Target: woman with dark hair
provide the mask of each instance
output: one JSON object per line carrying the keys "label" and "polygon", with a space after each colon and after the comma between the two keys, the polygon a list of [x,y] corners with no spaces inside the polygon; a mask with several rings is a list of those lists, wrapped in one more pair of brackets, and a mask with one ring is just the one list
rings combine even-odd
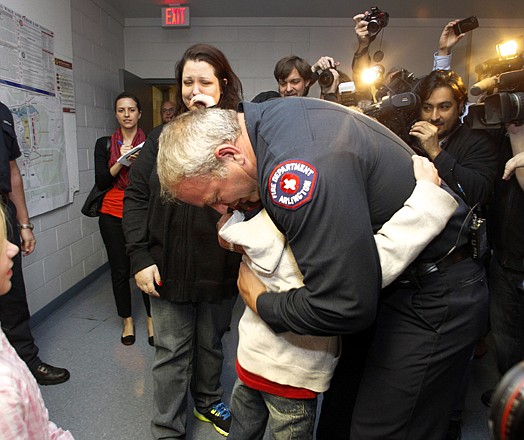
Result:
{"label": "woman with dark hair", "polygon": [[[145,141],[145,134],[138,126],[138,122],[141,116],[141,106],[137,97],[130,93],[124,92],[115,98],[114,108],[119,127],[110,137],[102,137],[97,140],[95,148],[95,183],[100,190],[109,189],[104,196],[101,208],[99,212],[99,227],[107,252],[111,272],[112,286],[118,314],[123,320],[123,331],[121,337],[122,345],[132,345],[135,341],[135,331],[132,313],[131,290],[129,281],[130,275],[130,261],[126,253],[124,236],[122,226],[124,190],[129,185],[129,167],[117,161],[119,157]],[[148,343],[153,346],[153,329],[151,319],[149,295],[142,294],[148,317]],[[129,160],[132,165],[138,154],[130,156]]]}
{"label": "woman with dark hair", "polygon": [[[130,183],[125,193],[123,226],[131,263],[131,270],[140,289],[151,296],[151,305],[155,334],[155,357],[153,365],[154,393],[154,412],[152,422],[153,439],[174,438],[185,438],[187,411],[187,392],[190,391],[194,402],[193,414],[201,421],[211,422],[216,430],[223,435],[228,436],[231,418],[228,406],[223,401],[223,391],[220,381],[223,363],[222,337],[229,326],[237,291],[236,285],[240,255],[220,247],[217,240],[217,222],[221,216],[211,208],[199,208],[181,203],[170,203],[162,199],[156,167],[159,135],[163,129],[160,125],[150,133],[139,157],[131,169]],[[194,109],[216,106],[227,109],[235,109],[242,98],[242,85],[223,53],[211,45],[197,44],[188,48],[176,66],[177,80],[175,116]]]}
{"label": "woman with dark hair", "polygon": [[[195,44],[186,50],[182,58],[177,64],[175,70],[177,81],[175,86],[176,90],[177,101],[175,107],[175,116],[190,110],[192,105],[191,98],[199,94],[206,96],[211,96],[218,99],[212,104],[224,109],[235,109],[242,98],[242,85],[239,79],[232,69],[227,59],[221,51],[215,47],[205,44]],[[186,76],[190,75],[189,70],[196,67],[200,74],[206,67],[206,63],[208,68],[212,68],[212,73],[216,80],[216,84],[213,78],[208,78],[208,81],[198,81],[196,90],[193,83],[184,78],[184,72]],[[219,88],[210,92],[210,87],[217,87]],[[212,96],[217,91],[218,95]]]}

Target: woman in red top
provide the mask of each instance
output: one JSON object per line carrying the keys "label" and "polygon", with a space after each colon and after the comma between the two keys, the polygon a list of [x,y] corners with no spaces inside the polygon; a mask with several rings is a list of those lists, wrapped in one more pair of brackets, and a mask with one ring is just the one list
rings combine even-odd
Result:
{"label": "woman in red top", "polygon": [[[99,222],[100,231],[107,251],[111,273],[113,293],[115,298],[118,315],[123,318],[123,330],[120,342],[125,345],[132,345],[135,341],[135,332],[132,314],[130,281],[130,262],[125,249],[125,240],[122,229],[122,225],[124,190],[129,185],[129,168],[139,153],[129,157],[130,165],[126,166],[118,162],[118,158],[136,146],[144,142],[146,138],[144,133],[138,126],[138,122],[141,116],[141,106],[137,97],[130,93],[124,91],[115,99],[115,116],[120,126],[111,136],[98,139],[95,149],[95,182],[100,190],[110,188],[104,197],[100,211]],[[143,298],[147,313],[148,341],[150,345],[154,345],[149,296],[143,293]]]}

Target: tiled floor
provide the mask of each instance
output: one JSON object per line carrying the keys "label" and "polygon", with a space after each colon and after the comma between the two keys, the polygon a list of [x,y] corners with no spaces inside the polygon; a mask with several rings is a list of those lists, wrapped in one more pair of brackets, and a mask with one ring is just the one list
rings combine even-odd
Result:
{"label": "tiled floor", "polygon": [[[56,386],[40,387],[52,420],[60,426],[71,431],[77,440],[113,440],[150,439],[150,418],[152,407],[152,380],[150,372],[154,349],[147,344],[145,311],[139,294],[135,298],[135,318],[137,341],[133,346],[126,347],[120,343],[121,321],[116,314],[110,284],[109,273],[104,271],[103,275],[33,329],[43,360],[54,365],[67,367],[71,373],[71,378],[67,383]],[[463,425],[463,440],[488,440],[487,409],[480,403],[480,394],[497,382],[492,350],[483,359],[473,361]],[[228,399],[234,380],[234,363],[237,337],[236,326],[243,304],[238,300],[235,310],[231,331],[226,334],[224,342],[226,357],[224,368],[223,383]],[[209,424],[198,421],[188,412],[188,440],[218,440],[222,438]]]}

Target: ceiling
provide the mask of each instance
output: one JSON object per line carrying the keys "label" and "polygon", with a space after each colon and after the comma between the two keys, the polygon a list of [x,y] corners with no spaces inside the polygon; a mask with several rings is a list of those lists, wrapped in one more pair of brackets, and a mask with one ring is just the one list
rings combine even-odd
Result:
{"label": "ceiling", "polygon": [[417,1],[399,0],[385,0],[381,2],[341,0],[222,0],[105,0],[110,4],[125,18],[151,18],[160,17],[160,7],[175,4],[183,4],[190,5],[191,18],[202,17],[325,17],[347,18],[376,5],[390,14],[390,18],[460,18],[474,15],[484,18],[517,18],[524,19],[524,1],[520,0],[421,0]]}

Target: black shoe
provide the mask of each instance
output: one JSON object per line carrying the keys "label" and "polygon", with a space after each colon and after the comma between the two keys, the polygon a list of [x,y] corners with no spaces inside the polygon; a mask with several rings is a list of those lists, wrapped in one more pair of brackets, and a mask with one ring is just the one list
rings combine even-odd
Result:
{"label": "black shoe", "polygon": [[231,423],[231,414],[228,405],[222,402],[219,402],[211,407],[205,411],[194,408],[193,411],[194,416],[199,420],[212,423],[215,430],[224,436],[228,437]]}
{"label": "black shoe", "polygon": [[[124,345],[129,346],[134,344],[136,339],[135,336],[135,328],[133,324],[133,333],[126,336],[121,335],[121,343]],[[123,330],[124,332],[125,328],[125,326]]]}
{"label": "black shoe", "polygon": [[459,420],[455,420],[451,419],[449,423],[448,431],[446,436],[446,440],[460,440],[461,438],[461,421]]}
{"label": "black shoe", "polygon": [[495,390],[491,389],[487,391],[486,390],[483,394],[482,392],[481,399],[482,403],[489,408],[490,407],[491,407],[492,396]]}
{"label": "black shoe", "polygon": [[70,374],[68,370],[63,368],[55,367],[45,363],[41,363],[33,373],[34,377],[40,385],[54,385],[59,384],[65,382],[70,379]]}
{"label": "black shoe", "polygon": [[154,346],[154,336],[149,336],[148,338],[148,342],[150,346]]}
{"label": "black shoe", "polygon": [[129,346],[134,344],[136,339],[134,334],[126,336],[121,336],[121,343],[124,345]]}

